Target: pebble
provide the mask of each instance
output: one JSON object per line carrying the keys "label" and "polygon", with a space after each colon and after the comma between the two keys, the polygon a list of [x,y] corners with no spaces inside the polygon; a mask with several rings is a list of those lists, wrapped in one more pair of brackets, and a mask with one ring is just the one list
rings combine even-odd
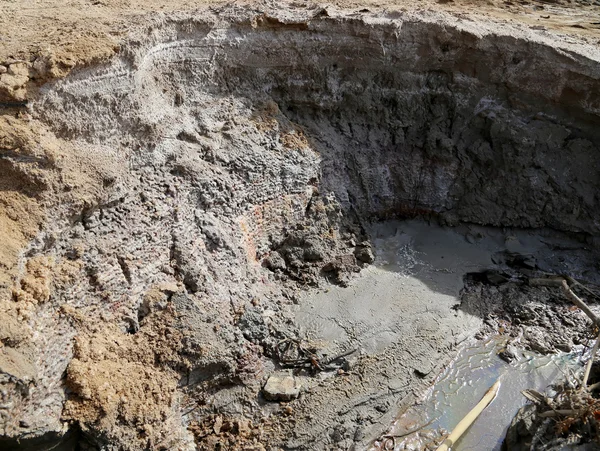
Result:
{"label": "pebble", "polygon": [[300,385],[294,377],[288,373],[276,373],[278,374],[271,375],[267,381],[263,389],[263,394],[266,399],[272,401],[289,401],[298,397],[300,390]]}

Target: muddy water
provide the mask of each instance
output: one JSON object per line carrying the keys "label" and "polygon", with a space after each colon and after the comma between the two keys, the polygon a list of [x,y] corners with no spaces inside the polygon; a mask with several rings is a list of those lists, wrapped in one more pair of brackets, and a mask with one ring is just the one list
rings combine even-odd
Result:
{"label": "muddy water", "polygon": [[[347,409],[359,418],[377,418],[378,422],[367,433],[372,437],[381,433],[381,425],[391,425],[399,413],[393,406],[401,406],[404,399],[423,392],[460,348],[462,352],[441,375],[426,399],[395,423],[390,434],[401,435],[415,428],[430,432],[429,437],[406,436],[396,439],[396,449],[428,450],[427,443],[440,436],[439,429],[452,429],[464,414],[473,407],[498,376],[502,375],[503,381],[499,397],[456,449],[493,450],[499,448],[500,440],[513,415],[525,401],[520,392],[523,388],[543,388],[558,375],[566,356],[544,357],[526,353],[509,365],[496,355],[503,342],[497,340],[465,346],[483,324],[483,317],[459,308],[465,274],[502,267],[502,261],[495,258],[509,252],[532,258],[538,268],[550,273],[567,273],[586,279],[585,268],[593,268],[595,264],[581,243],[570,242],[547,231],[497,229],[467,225],[450,228],[418,221],[389,221],[368,226],[368,230],[376,257],[374,264],[362,270],[348,287],[328,285],[312,292],[296,306],[296,324],[308,339],[320,347],[319,352],[325,356],[332,356],[355,349],[350,368],[355,356],[366,356],[390,366],[383,370],[369,373],[369,378],[361,381],[360,395],[347,402],[358,407]],[[307,388],[313,382],[305,380]]]}
{"label": "muddy water", "polygon": [[504,348],[506,339],[498,337],[484,342],[471,343],[464,346],[455,359],[440,376],[420,404],[411,408],[396,421],[388,433],[389,436],[395,436],[394,442],[390,439],[376,443],[375,449],[400,450],[408,449],[415,450],[436,449],[434,441],[442,431],[451,431],[456,425],[481,398],[490,386],[499,378],[502,383],[498,394],[492,403],[480,416],[453,449],[455,451],[500,450],[508,425],[518,410],[527,401],[520,392],[527,388],[541,391],[568,371],[581,367],[579,353],[544,356],[525,351],[518,354],[516,360],[509,364],[498,357],[498,353]]}

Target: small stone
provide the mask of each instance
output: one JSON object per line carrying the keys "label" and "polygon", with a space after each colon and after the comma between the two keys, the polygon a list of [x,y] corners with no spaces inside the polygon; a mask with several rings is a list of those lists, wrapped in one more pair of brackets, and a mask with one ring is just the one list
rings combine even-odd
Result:
{"label": "small stone", "polygon": [[354,254],[357,260],[364,263],[370,264],[374,262],[375,258],[374,254],[370,246],[358,246],[355,251]]}
{"label": "small stone", "polygon": [[273,271],[280,270],[282,271],[286,269],[286,263],[283,257],[276,251],[274,251],[265,259],[264,264],[267,268]]}
{"label": "small stone", "polygon": [[434,367],[434,365],[431,359],[423,357],[421,360],[416,363],[413,367],[415,374],[420,378],[425,378],[429,374],[430,374]]}
{"label": "small stone", "polygon": [[2,74],[6,73],[8,69],[7,68],[6,66],[2,65],[0,65],[0,74]]}
{"label": "small stone", "polygon": [[300,390],[300,386],[294,377],[287,373],[280,373],[270,376],[263,389],[263,394],[266,399],[272,401],[289,401],[298,397]]}
{"label": "small stone", "polygon": [[508,349],[502,349],[498,354],[499,357],[506,362],[510,364],[517,357]]}

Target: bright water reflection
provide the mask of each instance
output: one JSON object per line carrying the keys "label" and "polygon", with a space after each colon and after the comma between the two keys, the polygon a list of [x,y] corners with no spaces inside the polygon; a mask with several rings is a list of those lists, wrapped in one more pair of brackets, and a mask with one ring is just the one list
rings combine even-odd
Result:
{"label": "bright water reflection", "polygon": [[426,432],[443,429],[450,431],[481,398],[490,386],[500,377],[502,383],[497,397],[475,422],[452,451],[465,451],[500,450],[506,430],[517,411],[526,401],[520,391],[528,388],[542,391],[568,371],[580,367],[580,353],[574,353],[545,356],[525,351],[520,353],[510,365],[498,357],[498,352],[503,349],[506,340],[502,338],[494,338],[483,343],[479,342],[463,348],[456,358],[440,376],[421,404],[412,408],[399,418],[390,431],[390,435],[401,435],[409,431],[417,429],[419,425],[426,425],[419,434],[414,434],[396,439],[396,450],[409,449],[418,450],[435,448],[431,438],[433,435]]}

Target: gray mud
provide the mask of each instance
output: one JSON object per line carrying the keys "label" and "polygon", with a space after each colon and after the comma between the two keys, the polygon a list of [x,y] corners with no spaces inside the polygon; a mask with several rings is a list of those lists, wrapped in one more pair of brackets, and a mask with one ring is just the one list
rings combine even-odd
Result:
{"label": "gray mud", "polygon": [[[2,420],[3,435],[13,440],[80,428],[91,449],[201,449],[254,447],[258,449],[358,449],[380,435],[400,412],[421,396],[461,343],[480,330],[524,334],[525,347],[541,341],[547,351],[571,347],[587,337],[587,320],[549,288],[528,289],[525,270],[563,272],[593,283],[597,266],[591,247],[597,242],[600,176],[598,164],[600,67],[599,49],[518,28],[472,23],[430,13],[383,16],[332,10],[267,8],[259,12],[232,6],[225,9],[151,18],[127,41],[116,58],[43,87],[31,107],[32,121],[102,164],[105,198],[91,200],[75,216],[65,214],[73,206],[58,206],[47,230],[42,231],[24,258],[47,257],[70,274],[54,282],[52,296],[28,315],[33,334],[31,355],[17,354],[30,379],[7,377],[3,394],[15,407]],[[278,404],[267,400],[260,391],[270,376],[269,399],[299,398]],[[376,222],[387,219],[421,217],[430,222]],[[544,341],[536,339],[549,327],[559,332]],[[531,318],[547,318],[541,326]]]}
{"label": "gray mud", "polygon": [[[462,402],[452,401],[427,407],[433,409],[411,423],[413,428],[441,418],[436,426],[450,430],[493,382],[492,377],[505,373],[506,383],[514,385],[511,392],[503,391],[504,400],[499,404],[504,413],[497,418],[496,429],[487,432],[484,425],[467,443],[473,444],[492,435],[499,448],[505,430],[524,399],[516,388],[545,388],[561,371],[551,371],[552,357],[529,360],[540,353],[575,352],[578,345],[587,345],[592,337],[589,322],[582,312],[572,310],[559,290],[526,286],[525,278],[547,272],[580,274],[595,257],[586,249],[586,245],[549,231],[502,230],[477,226],[443,227],[418,221],[392,221],[373,225],[368,228],[376,257],[374,264],[361,272],[348,288],[333,287],[317,292],[301,303],[296,316],[297,323],[310,339],[320,343],[322,355],[335,355],[346,349],[357,349],[357,354],[375,357],[381,366],[380,374],[369,374],[370,392],[356,403],[352,412],[363,424],[378,418],[370,433],[408,406],[409,393],[419,395],[450,359],[467,337],[503,334],[504,347],[470,343],[470,352],[481,355],[481,361],[472,367],[461,362],[459,369],[452,363],[442,381],[462,384],[474,377],[477,381],[466,388],[472,396],[461,396]],[[531,267],[512,267],[503,257],[507,255],[528,257]],[[408,447],[435,443],[440,434],[433,428],[427,438],[406,442]],[[319,395],[313,409],[323,409],[329,394],[326,389],[310,388]],[[434,388],[437,397],[451,397],[455,387],[441,383]],[[473,280],[470,274],[498,276],[501,280]],[[537,373],[530,370],[538,364],[546,368]],[[527,359],[520,352],[524,349],[529,351]],[[402,449],[402,440],[397,440],[397,449]],[[352,399],[352,388],[344,391]],[[333,407],[341,415],[348,412]],[[394,387],[405,387],[395,394]],[[555,248],[558,239],[563,249]]]}

